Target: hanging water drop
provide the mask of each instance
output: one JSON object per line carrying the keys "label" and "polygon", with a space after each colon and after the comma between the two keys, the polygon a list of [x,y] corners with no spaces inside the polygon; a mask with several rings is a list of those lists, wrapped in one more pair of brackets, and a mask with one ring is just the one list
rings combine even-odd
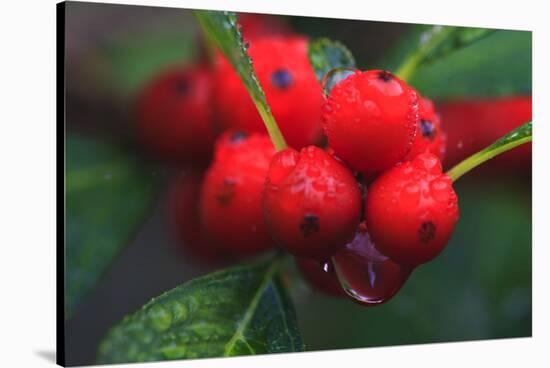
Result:
{"label": "hanging water drop", "polygon": [[347,296],[359,303],[368,306],[381,304],[392,298],[400,289],[408,278],[412,270],[394,262],[389,258],[383,255],[377,250],[368,233],[359,231],[356,235],[354,239],[332,257],[335,272]]}

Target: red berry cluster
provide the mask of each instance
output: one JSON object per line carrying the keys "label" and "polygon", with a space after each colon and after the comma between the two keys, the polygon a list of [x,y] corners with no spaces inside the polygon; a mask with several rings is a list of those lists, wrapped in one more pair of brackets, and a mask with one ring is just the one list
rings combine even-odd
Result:
{"label": "red berry cluster", "polygon": [[[443,250],[458,219],[457,197],[450,178],[443,173],[440,161],[444,153],[445,136],[433,104],[399,78],[384,70],[357,71],[335,85],[325,99],[308,57],[308,39],[292,34],[285,28],[263,29],[247,17],[256,27],[245,33],[254,68],[276,121],[290,148],[277,152],[267,134],[261,118],[240,79],[221,53],[217,53],[212,66],[174,71],[160,78],[144,91],[139,107],[139,128],[150,149],[165,157],[187,162],[212,156],[212,160],[205,172],[188,173],[179,179],[171,199],[176,226],[185,242],[194,243],[195,253],[210,258],[221,255],[237,257],[250,255],[280,247],[295,256],[304,277],[330,294],[347,295],[364,304],[378,304],[387,300],[399,290],[415,267],[431,260]],[[329,146],[320,146],[324,135]]]}
{"label": "red berry cluster", "polygon": [[[264,195],[264,210],[268,227],[277,243],[296,256],[319,261],[337,277],[324,282],[340,283],[347,295],[364,304],[378,304],[387,300],[399,290],[415,267],[431,260],[441,252],[447,243],[458,219],[458,205],[451,179],[442,172],[441,159],[444,152],[445,139],[438,116],[431,101],[419,96],[418,92],[387,71],[373,70],[364,72],[358,71],[334,86],[324,104],[322,122],[329,146],[327,152],[311,146],[298,153],[290,149],[277,153],[271,164]],[[311,271],[312,265],[302,261],[298,263],[313,284],[321,282],[322,266],[318,266],[317,278]]]}

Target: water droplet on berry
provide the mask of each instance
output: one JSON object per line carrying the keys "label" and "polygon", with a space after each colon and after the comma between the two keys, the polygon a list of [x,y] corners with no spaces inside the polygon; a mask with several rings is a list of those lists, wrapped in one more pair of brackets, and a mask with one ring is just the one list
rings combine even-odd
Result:
{"label": "water droplet on berry", "polygon": [[328,199],[334,199],[336,198],[336,194],[334,190],[328,190],[325,194],[325,198]]}
{"label": "water droplet on berry", "polygon": [[[421,193],[421,189],[420,185],[416,182],[410,182],[405,185],[401,193],[400,198],[401,205],[406,206],[416,206],[420,199]],[[391,202],[395,204],[395,198]]]}
{"label": "water droplet on berry", "polygon": [[347,185],[341,182],[337,182],[335,188],[336,186],[336,192],[338,193],[342,193],[346,191],[347,189]]}
{"label": "water droplet on berry", "polygon": [[319,168],[316,166],[312,165],[310,166],[309,166],[306,172],[308,176],[313,177],[319,177],[321,173]]}
{"label": "water droplet on berry", "polygon": [[331,261],[319,264],[319,263],[313,260],[301,258],[296,258],[297,265],[302,275],[308,282],[311,285],[316,289],[320,290],[330,295],[337,296],[343,296],[342,290],[332,268]]}
{"label": "water droplet on berry", "polygon": [[370,100],[364,100],[363,103],[363,107],[371,116],[376,117],[380,116],[381,114],[381,112],[377,104]]}
{"label": "water droplet on berry", "polygon": [[322,180],[316,180],[312,182],[312,188],[313,188],[317,191],[322,193],[327,191],[327,185],[325,181],[321,179]]}
{"label": "water droplet on berry", "polygon": [[439,160],[437,156],[431,154],[425,153],[427,154],[423,154],[416,157],[415,161],[417,161],[419,166],[423,169],[431,173],[438,173],[440,170],[441,165]]}
{"label": "water droplet on berry", "polygon": [[409,194],[417,194],[420,190],[420,188],[418,184],[414,183],[408,183],[404,188],[406,193]]}
{"label": "water droplet on berry", "polygon": [[321,264],[321,267],[323,271],[330,274],[334,274],[334,267],[332,261],[326,261]]}
{"label": "water droplet on berry", "polygon": [[346,294],[355,301],[366,306],[382,304],[392,298],[400,289],[408,278],[412,270],[396,263],[387,257],[383,255],[376,249],[367,232],[358,232],[353,240],[335,254],[332,258],[335,272]]}
{"label": "water droplet on berry", "polygon": [[437,201],[442,202],[448,201],[449,197],[450,189],[451,184],[449,180],[443,177],[441,177],[434,180],[430,183],[431,194],[433,198]]}
{"label": "water droplet on berry", "polygon": [[305,190],[307,184],[306,183],[303,179],[295,183],[290,186],[290,192],[294,194],[297,193],[301,192]]}
{"label": "water droplet on berry", "polygon": [[409,165],[408,165],[403,168],[403,174],[405,175],[409,175],[413,173],[414,171],[413,167],[412,167]]}

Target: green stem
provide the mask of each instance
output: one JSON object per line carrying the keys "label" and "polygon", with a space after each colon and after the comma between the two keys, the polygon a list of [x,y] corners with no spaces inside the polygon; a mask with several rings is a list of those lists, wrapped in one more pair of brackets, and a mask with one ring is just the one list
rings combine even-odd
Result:
{"label": "green stem", "polygon": [[283,136],[273,116],[266,106],[260,103],[255,99],[254,102],[258,111],[267,130],[271,140],[274,146],[277,151],[283,150],[287,148],[287,145]]}
{"label": "green stem", "polygon": [[511,132],[491,145],[467,158],[448,171],[447,174],[454,182],[463,175],[476,167],[500,154],[510,150],[528,142],[532,141],[532,135],[530,134],[522,136],[518,139],[514,139],[519,133],[519,129],[523,129],[525,125],[532,123],[530,122]]}
{"label": "green stem", "polygon": [[427,41],[423,43],[414,51],[408,56],[395,73],[399,78],[408,83],[418,68],[424,61],[428,54],[446,40],[446,38],[456,29],[453,27],[442,27],[439,31],[435,31],[439,26],[435,26],[431,30],[431,32],[435,32]]}

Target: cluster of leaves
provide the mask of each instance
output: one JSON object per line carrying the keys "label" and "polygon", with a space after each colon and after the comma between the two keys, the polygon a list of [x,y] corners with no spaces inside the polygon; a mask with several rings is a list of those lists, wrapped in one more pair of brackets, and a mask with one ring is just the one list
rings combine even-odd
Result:
{"label": "cluster of leaves", "polygon": [[[111,363],[301,351],[304,345],[297,327],[295,312],[280,277],[281,256],[277,255],[259,262],[230,268],[188,282],[155,298],[112,328],[100,345],[98,359],[99,363]],[[69,136],[67,143],[67,273],[65,291],[66,300],[65,309],[68,318],[126,243],[143,216],[156,191],[158,180],[149,168],[116,147],[77,136]],[[498,94],[527,91],[531,84],[520,70],[509,78],[493,81],[494,57],[505,57],[510,47],[498,47],[503,42],[525,45],[525,36],[490,30],[436,26],[417,28],[406,37],[382,63],[385,69],[392,69],[408,80],[423,93],[434,97],[462,95]],[[274,121],[236,25],[235,13],[196,10],[195,15],[210,41],[226,55],[239,74],[265,121]],[[352,53],[341,43],[324,38],[310,41],[309,57],[318,78],[328,88],[346,75],[347,70],[357,67]],[[515,136],[507,136],[505,145],[531,136],[530,125]],[[480,72],[492,82],[473,94]],[[284,139],[269,131],[273,139],[284,145]],[[139,85],[139,76],[133,75],[129,84]],[[488,56],[487,48],[493,48],[496,52]]]}

